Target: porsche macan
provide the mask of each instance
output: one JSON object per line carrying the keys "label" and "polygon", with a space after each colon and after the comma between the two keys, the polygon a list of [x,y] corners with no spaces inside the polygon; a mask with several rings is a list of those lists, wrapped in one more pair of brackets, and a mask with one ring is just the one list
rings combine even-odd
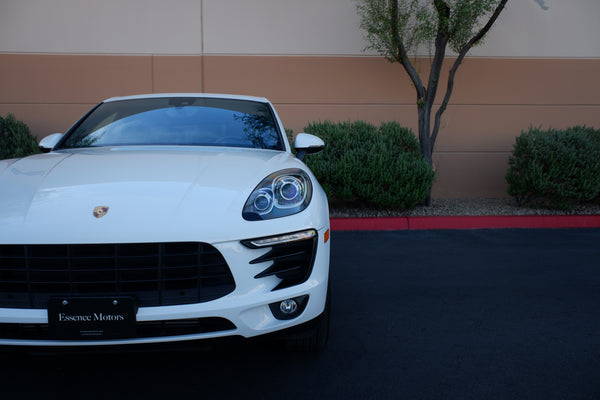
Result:
{"label": "porsche macan", "polygon": [[327,341],[329,318],[329,217],[326,195],[301,158],[307,153],[319,151],[325,145],[321,139],[303,132],[295,137],[295,156],[278,115],[269,101],[259,97],[183,93],[179,94],[157,94],[112,98],[98,104],[63,134],[49,135],[39,143],[44,154],[0,161],[0,346],[102,346],[184,341],[233,336],[249,338],[278,332],[291,344],[305,349],[321,349]]}

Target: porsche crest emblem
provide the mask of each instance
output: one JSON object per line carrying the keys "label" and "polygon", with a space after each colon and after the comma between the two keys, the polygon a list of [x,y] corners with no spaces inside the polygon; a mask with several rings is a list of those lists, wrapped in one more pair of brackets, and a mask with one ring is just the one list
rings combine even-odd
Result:
{"label": "porsche crest emblem", "polygon": [[109,209],[109,207],[107,206],[98,206],[94,208],[93,213],[94,217],[96,218],[100,218],[106,215]]}

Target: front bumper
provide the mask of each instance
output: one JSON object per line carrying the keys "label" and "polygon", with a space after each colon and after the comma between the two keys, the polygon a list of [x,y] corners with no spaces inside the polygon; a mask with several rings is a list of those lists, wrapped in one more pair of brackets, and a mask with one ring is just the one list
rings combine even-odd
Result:
{"label": "front bumper", "polygon": [[[48,310],[42,309],[0,308],[0,345],[23,346],[100,346],[175,342],[231,336],[254,337],[290,328],[310,321],[322,314],[326,302],[329,272],[329,252],[328,227],[318,231],[314,262],[310,276],[303,283],[274,290],[283,281],[275,275],[256,277],[269,266],[270,261],[255,263],[250,263],[268,252],[269,248],[251,249],[237,241],[211,243],[224,257],[233,275],[236,286],[234,291],[218,299],[202,303],[164,306],[140,307],[136,314],[136,322],[141,328],[158,324],[177,326],[179,322],[186,322],[185,333],[168,333],[174,331],[162,330],[162,334],[120,339],[94,340],[52,340],[41,337],[29,339],[11,333],[26,329],[47,330],[48,320]],[[308,301],[302,313],[294,319],[284,320],[276,319],[268,305],[308,294]],[[209,329],[204,322],[209,322]],[[194,333],[194,326],[198,327]]]}

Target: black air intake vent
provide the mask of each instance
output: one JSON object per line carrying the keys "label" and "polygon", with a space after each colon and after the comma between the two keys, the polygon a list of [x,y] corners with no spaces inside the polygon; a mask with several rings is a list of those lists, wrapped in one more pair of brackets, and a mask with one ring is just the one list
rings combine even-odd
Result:
{"label": "black air intake vent", "polygon": [[179,242],[175,243],[102,244],[48,245],[0,245],[0,307],[45,309],[50,297],[89,296],[97,297],[130,296],[134,298],[137,306],[141,307],[188,304],[210,301],[224,296],[235,289],[235,282],[226,262],[217,249],[207,243]]}
{"label": "black air intake vent", "polygon": [[[250,264],[262,263],[271,261],[273,263],[269,267],[254,277],[256,279],[274,275],[283,280],[272,290],[282,289],[303,283],[308,279],[312,271],[317,247],[317,236],[315,231],[315,235],[299,240],[295,240],[287,242],[277,242],[270,246],[270,250],[265,254],[251,261]],[[249,248],[259,248],[253,244],[251,240],[241,242]]]}

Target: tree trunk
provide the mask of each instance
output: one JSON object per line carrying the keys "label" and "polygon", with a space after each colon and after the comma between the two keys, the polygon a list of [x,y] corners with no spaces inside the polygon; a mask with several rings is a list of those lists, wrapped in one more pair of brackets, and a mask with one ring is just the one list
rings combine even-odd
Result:
{"label": "tree trunk", "polygon": [[[431,125],[431,107],[429,107],[425,104],[418,106],[419,126],[419,140],[421,147],[421,152],[423,156],[427,161],[429,165],[433,167],[431,139],[430,133]],[[432,205],[431,189],[423,203],[423,205],[428,206]]]}
{"label": "tree trunk", "polygon": [[421,147],[421,151],[423,156],[432,167],[433,165],[432,156],[431,135],[430,137],[431,125],[431,107],[423,106],[418,108],[419,122],[419,140]]}

